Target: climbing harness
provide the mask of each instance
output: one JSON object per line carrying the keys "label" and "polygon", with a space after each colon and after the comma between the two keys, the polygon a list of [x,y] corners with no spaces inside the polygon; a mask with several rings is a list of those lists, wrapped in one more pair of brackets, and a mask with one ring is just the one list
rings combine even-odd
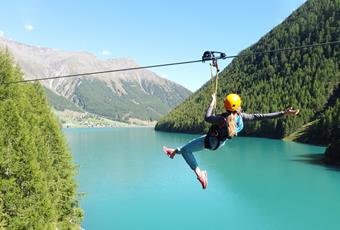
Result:
{"label": "climbing harness", "polygon": [[227,127],[223,124],[219,124],[221,125],[213,124],[209,129],[205,138],[204,139],[204,144],[205,148],[209,149],[214,150],[218,149],[222,142],[223,142],[227,139],[231,139],[232,137],[229,136],[228,133]]}

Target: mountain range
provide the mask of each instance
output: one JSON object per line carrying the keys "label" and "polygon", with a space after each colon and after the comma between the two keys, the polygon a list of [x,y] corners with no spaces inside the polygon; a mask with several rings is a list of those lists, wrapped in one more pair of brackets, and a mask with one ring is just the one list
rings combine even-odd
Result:
{"label": "mountain range", "polygon": [[[49,101],[53,108],[57,111],[67,114],[71,112],[76,112],[80,114],[84,117],[84,113],[112,120],[125,122],[142,121],[152,121],[157,120],[189,96],[191,92],[182,86],[173,82],[160,77],[156,74],[146,69],[139,69],[139,70],[92,75],[87,75],[80,77],[64,78],[44,80],[40,82],[46,89]],[[85,52],[70,52],[49,48],[45,48],[24,44],[1,37],[0,38],[0,47],[7,49],[24,73],[24,79],[30,79],[43,78],[117,69],[138,67],[137,63],[131,59],[119,58],[108,60],[101,60],[91,53]],[[67,122],[67,119],[61,122]]]}
{"label": "mountain range", "polygon": [[[329,0],[308,0],[281,23],[266,34],[257,42],[244,50],[221,72],[219,81],[217,113],[223,112],[223,97],[230,92],[241,94],[243,110],[248,113],[261,113],[281,111],[290,106],[301,109],[299,116],[281,119],[267,120],[246,123],[243,132],[239,135],[278,138],[286,138],[309,143],[325,145],[340,139],[340,47],[339,43],[331,45],[320,45],[314,48],[292,49],[281,52],[267,52],[265,51],[329,42],[340,41],[339,1]],[[198,133],[206,132],[210,125],[204,121],[204,114],[211,99],[211,82],[209,81],[181,104],[157,122],[156,130],[179,132]]]}

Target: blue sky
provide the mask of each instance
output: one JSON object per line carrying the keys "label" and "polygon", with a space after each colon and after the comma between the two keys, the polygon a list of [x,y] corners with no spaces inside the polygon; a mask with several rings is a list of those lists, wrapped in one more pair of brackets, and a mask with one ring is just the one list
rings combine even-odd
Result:
{"label": "blue sky", "polygon": [[[125,0],[116,1],[100,0],[93,1],[77,0],[61,0],[57,1],[47,0],[12,0],[2,2],[0,10],[0,35],[24,43],[44,47],[55,48],[70,51],[85,51],[95,54],[98,58],[105,59],[122,57],[134,59],[139,65],[151,65],[200,59],[204,50],[216,50],[225,52],[229,55],[234,55],[254,43],[287,17],[306,0],[217,0],[213,1],[189,0],[158,1],[154,0],[139,1]],[[161,76],[176,82],[191,90],[195,91],[210,78],[209,66],[206,62],[187,65],[150,69]],[[221,67],[225,67],[230,61],[220,61]]]}

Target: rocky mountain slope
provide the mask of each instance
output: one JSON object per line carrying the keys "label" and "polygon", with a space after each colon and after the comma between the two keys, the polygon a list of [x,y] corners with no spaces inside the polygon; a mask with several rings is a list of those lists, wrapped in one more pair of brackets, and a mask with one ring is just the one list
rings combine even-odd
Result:
{"label": "rocky mountain slope", "polygon": [[[172,108],[181,102],[191,94],[189,90],[175,83],[160,77],[147,69],[140,70],[112,73],[81,77],[54,79],[41,81],[41,84],[49,91],[48,94],[50,101],[55,109],[63,111],[65,109],[76,111],[80,110],[114,120],[123,121],[129,121],[130,119],[149,120],[156,120],[166,113]],[[125,59],[114,59],[105,61],[97,59],[94,55],[84,52],[68,52],[54,49],[37,47],[24,44],[0,37],[0,47],[7,48],[16,61],[23,70],[25,79],[32,79],[91,72],[134,67],[139,67],[133,60]],[[61,100],[60,96],[66,99],[67,100]]]}

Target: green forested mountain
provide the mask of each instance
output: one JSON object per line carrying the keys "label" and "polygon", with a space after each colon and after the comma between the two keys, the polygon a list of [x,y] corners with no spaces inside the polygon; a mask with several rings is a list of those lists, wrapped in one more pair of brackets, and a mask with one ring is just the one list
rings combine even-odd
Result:
{"label": "green forested mountain", "polygon": [[334,105],[327,107],[324,112],[319,115],[316,120],[310,123],[306,128],[301,130],[302,131],[297,131],[298,135],[292,139],[303,142],[323,145],[334,142],[340,139],[340,99],[339,95],[335,100]]}
{"label": "green forested mountain", "polygon": [[[313,133],[317,138],[315,139],[321,139],[320,142],[323,143],[328,142],[328,140],[333,141],[331,142],[338,140],[336,139],[340,139],[340,98],[337,98],[336,103],[334,106],[330,107],[326,110],[324,114],[322,114],[318,123],[317,124],[316,128]],[[319,136],[316,134],[320,134]]]}
{"label": "green forested mountain", "polygon": [[74,177],[75,173],[75,167],[72,162],[71,155],[65,143],[64,138],[56,120],[47,103],[44,91],[40,84],[18,84],[6,85],[2,83],[22,80],[22,74],[19,68],[14,66],[13,62],[7,52],[0,51],[0,58],[0,229],[79,229],[82,213],[78,205],[78,199]]}
{"label": "green forested mountain", "polygon": [[[243,101],[243,110],[248,113],[277,111],[289,106],[300,108],[300,115],[296,117],[247,123],[242,135],[282,138],[294,132],[305,124],[314,121],[306,136],[321,135],[325,142],[339,138],[339,96],[336,92],[340,79],[340,46],[337,44],[305,49],[274,53],[259,54],[248,56],[242,56],[233,60],[229,66],[222,71],[219,82],[217,112],[222,112],[224,95],[231,92],[239,93]],[[309,0],[279,25],[263,37],[255,44],[240,53],[245,54],[262,51],[340,40],[339,0]],[[211,98],[211,83],[207,81],[198,91],[160,120],[156,126],[156,130],[174,131],[196,133],[206,131],[209,124],[204,122],[203,117]],[[329,127],[335,127],[335,131],[329,131]],[[333,101],[332,105],[328,104]]]}

